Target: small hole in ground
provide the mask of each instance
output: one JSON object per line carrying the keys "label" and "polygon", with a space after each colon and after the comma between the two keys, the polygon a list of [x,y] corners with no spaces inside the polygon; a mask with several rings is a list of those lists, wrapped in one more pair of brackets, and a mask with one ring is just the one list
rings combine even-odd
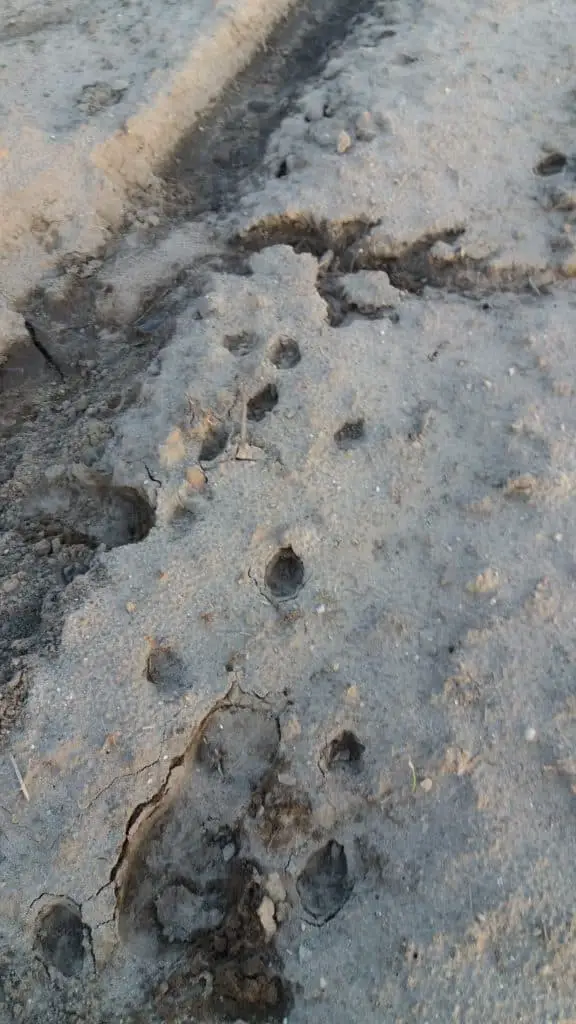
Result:
{"label": "small hole in ground", "polygon": [[363,418],[347,422],[335,432],[334,439],[339,448],[346,449],[352,447],[365,437],[365,422]]}
{"label": "small hole in ground", "polygon": [[36,925],[35,946],[46,963],[55,968],[67,977],[78,976],[82,971],[84,960],[84,925],[79,910],[70,902],[62,900],[43,909],[38,916]]}
{"label": "small hole in ground", "polygon": [[228,441],[229,433],[226,427],[220,423],[209,427],[205,434],[199,453],[199,462],[206,462],[212,461],[218,457],[225,449]]}
{"label": "small hole in ground", "polygon": [[265,582],[272,595],[278,598],[292,598],[302,586],[304,582],[304,563],[294,551],[292,547],[288,546],[279,550],[268,564],[265,574]]}
{"label": "small hole in ground", "polygon": [[167,643],[153,647],[148,656],[146,664],[146,679],[160,691],[175,691],[186,687],[186,678],[185,667],[179,655]]}
{"label": "small hole in ground", "polygon": [[289,338],[281,338],[275,345],[270,355],[271,362],[279,369],[290,369],[295,367],[301,360],[301,352],[297,341]]}
{"label": "small hole in ground", "polygon": [[102,543],[111,548],[139,542],[146,538],[155,523],[155,510],[146,496],[134,487],[114,485],[108,475],[87,471],[77,478],[65,479],[48,487],[30,503],[29,512],[52,536],[58,536],[64,543],[74,545],[80,543],[93,548]]}
{"label": "small hole in ground", "polygon": [[118,488],[116,503],[120,507],[123,503],[125,517],[124,530],[124,536],[121,540],[119,546],[123,543],[138,543],[146,537],[155,523],[155,513],[149,502],[133,488]]}
{"label": "small hole in ground", "polygon": [[344,730],[341,734],[333,739],[328,745],[325,751],[325,759],[327,767],[331,768],[340,763],[357,764],[361,761],[366,747],[360,742],[352,731]]}
{"label": "small hole in ground", "polygon": [[288,164],[286,159],[283,159],[279,165],[276,171],[276,178],[282,178],[288,176]]}
{"label": "small hole in ground", "polygon": [[326,923],[340,911],[348,899],[353,889],[353,883],[348,871],[347,858],[343,846],[333,839],[309,857],[303,870],[298,877],[296,887],[304,908],[318,923]]}
{"label": "small hole in ground", "polygon": [[547,155],[537,164],[535,170],[538,175],[543,176],[550,176],[558,174],[566,167],[567,161],[567,157],[562,153],[557,151]]}
{"label": "small hole in ground", "polygon": [[247,416],[250,421],[262,421],[268,413],[271,412],[276,405],[279,397],[277,388],[274,383],[270,383],[248,401],[247,406]]}
{"label": "small hole in ground", "polygon": [[238,334],[226,336],[223,341],[224,347],[232,354],[237,357],[242,357],[247,355],[255,349],[259,342],[258,336],[250,332],[242,332]]}

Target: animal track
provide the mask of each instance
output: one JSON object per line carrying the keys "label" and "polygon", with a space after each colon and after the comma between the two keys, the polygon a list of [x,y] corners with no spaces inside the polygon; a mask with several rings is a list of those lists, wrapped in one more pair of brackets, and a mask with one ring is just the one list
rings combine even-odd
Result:
{"label": "animal track", "polygon": [[365,437],[365,420],[361,417],[357,419],[347,422],[335,432],[334,439],[338,447],[344,450],[347,450],[353,447]]}
{"label": "animal track", "polygon": [[248,332],[243,332],[238,334],[226,336],[223,342],[224,346],[229,352],[238,357],[242,357],[247,355],[257,347],[259,343],[259,339],[256,334]]}
{"label": "animal track", "polygon": [[67,977],[75,977],[82,973],[85,955],[84,940],[88,931],[82,920],[80,910],[71,900],[61,899],[40,911],[36,923],[34,945],[46,963]]}
{"label": "animal track", "polygon": [[264,773],[274,761],[277,754],[280,736],[278,722],[273,716],[242,708],[226,708],[212,712],[206,721],[198,748],[198,762],[210,773],[216,772],[223,779],[229,779],[236,785],[240,785],[238,773],[242,775],[242,784],[250,792]]}
{"label": "animal track", "polygon": [[535,167],[535,171],[538,175],[547,177],[561,173],[566,166],[568,161],[566,156],[562,153],[556,151],[549,154],[540,161]]}
{"label": "animal track", "polygon": [[169,645],[152,643],[146,662],[146,678],[151,683],[161,692],[172,693],[187,688],[185,667],[180,657]]}
{"label": "animal track", "polygon": [[331,769],[340,765],[353,765],[358,767],[362,760],[366,748],[357,738],[354,733],[348,730],[345,730],[329,742],[324,751],[322,759],[327,768]]}
{"label": "animal track", "polygon": [[348,873],[348,864],[344,847],[333,839],[309,857],[303,870],[297,878],[297,890],[304,909],[318,924],[323,924],[335,917],[349,898],[353,888],[353,884]]}
{"label": "animal track", "polygon": [[200,462],[205,462],[214,461],[225,450],[229,437],[229,431],[222,423],[210,423],[206,428],[198,456]]}
{"label": "animal track", "polygon": [[298,342],[293,339],[287,338],[280,338],[273,348],[270,355],[271,362],[279,369],[285,370],[294,368],[301,360],[301,354]]}
{"label": "animal track", "polygon": [[252,795],[276,764],[280,739],[277,717],[261,709],[222,704],[209,713],[158,799],[152,802],[150,814],[127,844],[124,862],[119,864],[117,896],[118,926],[121,939],[140,954],[157,958],[176,947],[186,952],[187,966],[169,975],[156,994],[156,1006],[164,1020],[172,1020],[177,1012],[203,1020],[219,1017],[252,1021],[282,1019],[291,1005],[290,987],[280,974],[280,962],[273,945],[274,922],[265,928],[260,914],[268,899],[262,881],[264,873],[249,851],[248,827]]}
{"label": "animal track", "polygon": [[303,584],[305,576],[304,564],[301,558],[296,554],[290,545],[280,549],[268,563],[265,573],[265,583],[271,594],[278,599],[288,599],[294,597]]}
{"label": "animal track", "polygon": [[[275,945],[275,933],[290,911],[290,899],[282,880],[287,854],[313,837],[318,842],[321,830],[314,828],[312,803],[282,753],[279,718],[263,705],[222,703],[215,705],[200,725],[183,755],[174,761],[168,777],[158,794],[132,814],[121,858],[110,876],[116,885],[118,933],[122,942],[138,955],[156,963],[154,1006],[161,1020],[169,1024],[180,1020],[270,1022],[284,1019],[294,1003]],[[309,856],[295,881],[295,890],[310,924],[323,925],[342,909],[354,889],[345,848],[332,837]],[[360,761],[364,748],[353,733],[345,730],[329,742],[324,755],[330,767],[341,760]],[[140,824],[130,832],[135,815]]]}
{"label": "animal track", "polygon": [[258,422],[263,420],[267,414],[273,410],[278,402],[279,396],[277,386],[273,383],[269,383],[247,402],[247,419]]}
{"label": "animal track", "polygon": [[189,965],[176,970],[157,990],[155,1002],[162,1019],[168,1022],[179,1020],[236,1020],[240,1018],[248,1022],[284,1020],[292,1005],[292,996],[289,984],[280,974],[280,962],[273,949],[266,945],[257,910],[265,898],[254,866],[245,861],[236,865],[231,873],[230,886],[232,909],[219,928],[207,933],[203,939],[198,939],[190,951]]}

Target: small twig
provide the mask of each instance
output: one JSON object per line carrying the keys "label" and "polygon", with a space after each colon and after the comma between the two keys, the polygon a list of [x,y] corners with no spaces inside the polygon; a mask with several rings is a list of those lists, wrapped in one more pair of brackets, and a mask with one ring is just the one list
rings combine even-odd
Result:
{"label": "small twig", "polygon": [[243,448],[247,441],[247,407],[246,390],[244,385],[242,385],[241,390],[242,408],[241,419],[240,442],[240,447]]}
{"label": "small twig", "polygon": [[23,795],[27,802],[31,800],[25,782],[14,757],[12,754],[9,754],[9,759],[11,763],[19,783],[20,789]]}
{"label": "small twig", "polygon": [[415,768],[413,763],[411,759],[408,759],[408,763],[411,771],[412,793],[415,793],[417,786],[417,778]]}

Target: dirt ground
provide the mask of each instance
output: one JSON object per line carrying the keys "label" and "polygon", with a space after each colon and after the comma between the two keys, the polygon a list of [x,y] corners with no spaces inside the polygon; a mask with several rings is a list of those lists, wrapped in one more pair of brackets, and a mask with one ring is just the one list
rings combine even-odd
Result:
{"label": "dirt ground", "polygon": [[0,1021],[10,1024],[187,1024],[191,1022],[574,1024],[576,974],[574,797],[576,792],[576,413],[575,409],[576,29],[569,0],[400,0],[353,4],[309,1],[284,20],[266,47],[176,147],[149,192],[134,192],[125,228],[94,254],[66,254],[18,308],[26,333],[0,366],[0,787]]}
{"label": "dirt ground", "polygon": [[202,112],[249,62],[278,22],[292,8],[294,0],[119,0],[5,0],[0,11],[0,358],[13,341],[19,341],[19,320],[13,316],[39,282],[72,254],[83,260],[112,245],[118,232],[139,220],[137,208],[128,197],[136,188],[147,193],[147,202],[160,184],[154,172]]}

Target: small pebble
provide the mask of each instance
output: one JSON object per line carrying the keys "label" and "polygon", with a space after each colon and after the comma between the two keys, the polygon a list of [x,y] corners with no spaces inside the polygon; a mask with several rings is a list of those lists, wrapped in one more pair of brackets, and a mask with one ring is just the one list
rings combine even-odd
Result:
{"label": "small pebble", "polygon": [[296,776],[288,772],[282,772],[277,774],[277,780],[279,784],[284,786],[291,787],[296,786],[297,782]]}
{"label": "small pebble", "polygon": [[275,909],[274,904],[269,896],[264,896],[258,909],[257,913],[263,929],[268,940],[275,935],[277,928],[275,920]]}
{"label": "small pebble", "polygon": [[433,786],[432,779],[428,778],[424,778],[420,784],[421,789],[425,792],[430,792]]}
{"label": "small pebble", "polygon": [[17,575],[13,575],[15,576],[10,577],[3,582],[2,587],[3,592],[7,594],[11,593],[17,590],[20,585],[20,581]]}
{"label": "small pebble", "polygon": [[34,551],[37,555],[42,556],[51,554],[52,546],[50,540],[44,539],[34,544]]}
{"label": "small pebble", "polygon": [[453,246],[443,241],[437,241],[430,250],[430,256],[433,262],[444,264],[450,264],[455,262],[458,255]]}
{"label": "small pebble", "polygon": [[349,134],[345,131],[341,131],[338,136],[337,145],[337,152],[340,154],[344,154],[351,148],[352,144],[352,140]]}
{"label": "small pebble", "polygon": [[236,848],[233,842],[226,844],[222,850],[222,854],[224,862],[227,863],[234,857],[236,853]]}
{"label": "small pebble", "polygon": [[531,743],[535,741],[537,737],[536,729],[532,727],[528,727],[525,732],[525,737],[526,741]]}

